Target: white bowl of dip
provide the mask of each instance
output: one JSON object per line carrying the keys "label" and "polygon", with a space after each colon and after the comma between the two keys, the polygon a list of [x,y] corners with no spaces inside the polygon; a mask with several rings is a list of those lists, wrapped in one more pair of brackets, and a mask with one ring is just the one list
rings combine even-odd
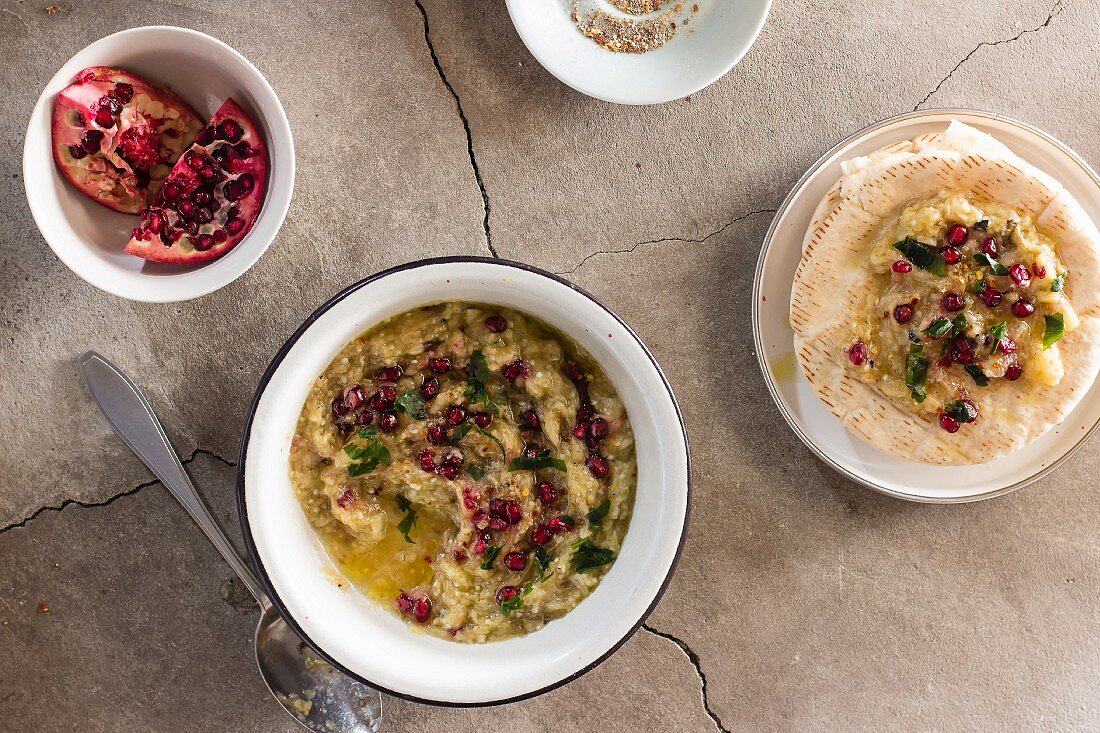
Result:
{"label": "white bowl of dip", "polygon": [[[656,605],[671,578],[686,536],[690,494],[689,459],[686,431],[670,386],[644,343],[617,315],[578,287],[554,275],[517,263],[483,258],[453,257],[418,261],[387,270],[346,288],[315,311],[281,348],[262,377],[246,420],[238,467],[238,501],[245,542],[265,588],[290,625],[325,659],[351,676],[391,694],[415,701],[446,705],[490,705],[518,700],[550,691],[595,667],[630,637]],[[633,517],[617,560],[593,592],[569,613],[528,635],[484,644],[464,644],[412,632],[405,622],[347,583],[334,582],[340,575],[297,500],[289,475],[290,444],[300,412],[314,380],[349,341],[386,318],[425,305],[453,299],[500,305],[531,313],[573,339],[601,364],[626,406],[636,442],[638,477]]]}

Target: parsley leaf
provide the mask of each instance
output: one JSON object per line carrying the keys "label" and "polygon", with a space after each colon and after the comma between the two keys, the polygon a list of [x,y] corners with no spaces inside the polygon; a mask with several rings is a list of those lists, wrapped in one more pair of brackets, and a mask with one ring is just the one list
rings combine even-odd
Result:
{"label": "parsley leaf", "polygon": [[1007,329],[1007,323],[1003,321],[994,326],[990,331],[989,334],[994,343],[990,354],[996,354],[1001,345],[1001,341],[1005,336]]}
{"label": "parsley leaf", "polygon": [[562,471],[566,471],[566,464],[562,460],[554,458],[548,455],[541,455],[533,458],[529,458],[524,456],[518,456],[508,463],[507,470],[512,471],[529,470],[533,471],[548,468],[552,468]]}
{"label": "parsley leaf", "polygon": [[479,566],[483,570],[491,570],[495,561],[502,550],[502,546],[491,546],[486,550],[485,561]]}
{"label": "parsley leaf", "polygon": [[575,570],[579,572],[584,572],[611,563],[617,558],[612,550],[596,546],[586,537],[573,542],[571,546],[575,551],[570,561]]}
{"label": "parsley leaf", "polygon": [[600,505],[591,509],[587,512],[587,519],[590,529],[594,531],[602,528],[602,522],[607,515],[610,509],[610,503],[609,499],[605,499]]}
{"label": "parsley leaf", "polygon": [[910,344],[906,365],[905,384],[910,389],[913,399],[918,403],[923,403],[927,395],[925,387],[925,383],[930,363],[928,359],[923,356],[923,346],[918,344]]}
{"label": "parsley leaf", "polygon": [[524,607],[524,602],[523,598],[531,592],[533,586],[530,581],[523,586],[522,592],[501,604],[502,614],[507,617],[511,613]]}
{"label": "parsley leaf", "polygon": [[1063,289],[1065,281],[1066,276],[1063,274],[1059,274],[1053,278],[1050,288],[1050,292],[1059,292]]}
{"label": "parsley leaf", "polygon": [[1047,350],[1055,343],[1063,338],[1065,331],[1064,315],[1060,312],[1050,315],[1044,315],[1045,325],[1043,336],[1043,349]]}
{"label": "parsley leaf", "polygon": [[972,225],[971,229],[975,231],[987,231],[990,223],[989,219],[982,219],[981,221],[977,222]]}
{"label": "parsley leaf", "polygon": [[348,475],[354,477],[359,476],[372,470],[382,463],[388,466],[392,464],[392,457],[388,448],[377,439],[377,430],[373,426],[358,430],[356,439],[344,446],[343,450],[353,462],[348,465]]}
{"label": "parsley leaf", "polygon": [[976,410],[967,405],[967,403],[961,400],[957,400],[944,406],[945,413],[949,415],[960,423],[967,423],[972,422],[977,418],[978,414]]}
{"label": "parsley leaf", "polygon": [[397,526],[398,531],[402,534],[406,542],[412,544],[416,543],[410,538],[409,533],[416,523],[417,513],[412,507],[410,500],[401,493],[396,494],[396,502],[399,510],[405,512],[405,516]]}
{"label": "parsley leaf", "polygon": [[547,577],[547,571],[553,559],[547,550],[544,547],[540,546],[535,549],[534,559],[540,571],[539,580],[540,582]]}
{"label": "parsley leaf", "polygon": [[452,445],[456,444],[464,438],[475,426],[471,423],[465,423],[456,427],[451,430],[448,439],[448,443]]}
{"label": "parsley leaf", "polygon": [[403,393],[398,399],[395,404],[395,410],[398,412],[404,412],[410,416],[418,420],[425,420],[427,416],[426,406],[423,397],[419,391],[410,389]]}
{"label": "parsley leaf", "polygon": [[476,464],[472,463],[467,466],[467,471],[470,476],[475,480],[479,480],[485,476],[485,471],[480,467]]}
{"label": "parsley leaf", "polygon": [[908,237],[891,245],[903,254],[906,259],[916,266],[942,278],[946,273],[946,263],[943,256],[930,247],[911,237]]}
{"label": "parsley leaf", "polygon": [[925,329],[922,332],[934,338],[940,338],[948,334],[952,329],[952,321],[945,319],[938,319],[934,321]]}
{"label": "parsley leaf", "polygon": [[972,377],[977,386],[984,387],[988,386],[989,380],[980,367],[975,364],[966,364],[964,367],[965,371]]}
{"label": "parsley leaf", "polygon": [[472,402],[480,402],[488,412],[494,415],[498,413],[500,406],[508,402],[506,391],[502,390],[494,396],[489,394],[487,386],[491,376],[485,357],[480,350],[474,350],[471,354],[469,365],[469,380],[463,394]]}
{"label": "parsley leaf", "polygon": [[1005,276],[1009,275],[1009,270],[985,252],[979,252],[974,255],[974,260],[980,265],[986,266],[990,268],[992,274],[996,276]]}

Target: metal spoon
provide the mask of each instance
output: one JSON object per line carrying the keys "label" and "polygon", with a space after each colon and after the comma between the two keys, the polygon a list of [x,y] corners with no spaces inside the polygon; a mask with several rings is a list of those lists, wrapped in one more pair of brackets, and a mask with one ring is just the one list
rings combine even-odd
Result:
{"label": "metal spoon", "polygon": [[296,720],[308,729],[319,732],[378,733],[382,718],[381,693],[346,676],[315,656],[288,625],[266,595],[257,580],[215,522],[196,491],[148,401],[135,384],[116,366],[95,351],[87,351],[77,359],[78,370],[92,396],[116,432],[183,506],[219,551],[260,605],[262,615],[255,634],[256,657],[259,670],[271,693]]}

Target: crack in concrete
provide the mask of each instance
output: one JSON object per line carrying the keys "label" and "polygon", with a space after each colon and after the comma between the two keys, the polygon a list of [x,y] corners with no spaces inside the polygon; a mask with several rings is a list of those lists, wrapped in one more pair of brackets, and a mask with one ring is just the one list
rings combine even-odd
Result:
{"label": "crack in concrete", "polygon": [[458,115],[462,123],[466,137],[468,155],[475,179],[479,189],[483,204],[483,230],[487,247],[493,257],[499,257],[492,241],[490,226],[491,205],[474,151],[471,128],[458,94],[449,81],[443,69],[430,36],[428,15],[426,9],[420,0],[415,0],[415,5],[419,10],[423,19],[425,41],[432,61],[440,79],[455,101]]}
{"label": "crack in concrete", "polygon": [[701,684],[701,695],[704,709],[720,733],[730,733],[730,731],[723,723],[716,713],[711,709],[708,694],[708,682],[705,674],[702,670],[700,657],[682,640],[672,634],[655,629],[647,623],[643,623],[642,629],[657,637],[670,641],[677,646],[688,659],[694,668]]}
{"label": "crack in concrete", "polygon": [[655,244],[667,242],[680,242],[702,244],[737,223],[756,215],[767,213],[775,214],[777,210],[765,208],[751,211],[741,215],[724,224],[700,239],[696,239],[684,237],[665,237],[636,243],[624,249],[596,251],[588,254],[575,266],[570,271],[555,273],[562,276],[575,274],[588,260],[596,256],[629,253],[644,245]]}
{"label": "crack in concrete", "polygon": [[1040,31],[1050,25],[1054,18],[1062,13],[1065,8],[1063,0],[1058,0],[1052,5],[1047,17],[1041,24],[1033,28],[1025,29],[1010,38],[994,41],[983,41],[963,57],[955,66],[913,109],[915,111],[919,109],[935,95],[950,78],[976,53],[983,47],[990,47],[1012,43],[1025,35]]}
{"label": "crack in concrete", "polygon": [[[37,509],[29,515],[21,520],[0,528],[0,534],[13,529],[24,527],[45,512],[60,512],[71,506],[78,506],[84,508],[97,508],[107,506],[122,498],[133,495],[146,488],[160,483],[159,479],[152,479],[113,495],[104,500],[95,502],[86,502],[75,499],[66,499],[56,506],[44,506]],[[182,465],[187,465],[193,461],[200,455],[205,455],[215,459],[230,467],[237,466],[236,462],[231,461],[215,453],[202,449],[196,448],[189,456],[181,460]]]}

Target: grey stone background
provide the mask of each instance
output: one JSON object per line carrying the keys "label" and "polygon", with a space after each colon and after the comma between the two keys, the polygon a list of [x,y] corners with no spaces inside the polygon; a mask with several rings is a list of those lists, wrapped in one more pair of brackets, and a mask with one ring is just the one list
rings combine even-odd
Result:
{"label": "grey stone background", "polygon": [[[372,271],[437,254],[497,254],[568,274],[617,309],[651,346],[677,389],[692,438],[696,481],[693,522],[680,571],[647,626],[605,664],[575,683],[536,700],[492,710],[439,710],[387,699],[388,731],[1009,730],[1094,730],[1100,727],[1100,594],[1096,521],[1100,447],[1094,442],[1044,483],[997,501],[957,507],[914,506],[865,491],[831,473],[796,440],[768,398],[751,350],[747,289],[762,237],[776,205],[804,169],[836,140],[880,118],[922,107],[969,106],[1015,115],[1063,139],[1095,166],[1100,162],[1100,4],[1094,0],[973,2],[938,0],[777,0],[759,42],[728,76],[691,98],[651,108],[618,107],[581,96],[554,80],[523,48],[500,1],[264,2],[69,0],[48,15],[45,0],[1,0],[0,22],[0,263],[0,728],[15,731],[296,731],[266,692],[250,658],[254,611],[220,559],[170,497],[110,433],[72,375],[71,357],[89,347],[108,353],[146,387],[198,484],[227,526],[234,527],[233,466],[244,410],[264,365],[303,318],[332,293]],[[280,94],[295,132],[300,173],[288,221],[267,255],[246,276],[215,294],[184,304],[150,305],[124,302],[86,286],[54,257],[32,224],[23,193],[21,150],[26,121],[42,86],[73,53],[104,34],[159,22],[194,27],[228,41],[256,63]]]}

